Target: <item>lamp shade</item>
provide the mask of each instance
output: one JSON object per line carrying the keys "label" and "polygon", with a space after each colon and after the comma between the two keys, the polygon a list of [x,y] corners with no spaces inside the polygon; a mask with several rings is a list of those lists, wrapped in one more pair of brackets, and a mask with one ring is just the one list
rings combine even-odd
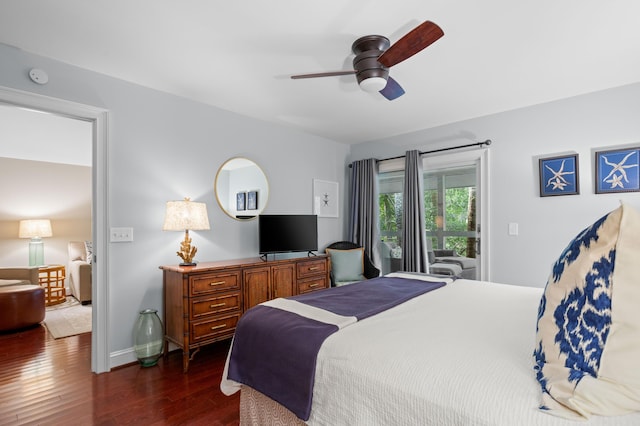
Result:
{"label": "lamp shade", "polygon": [[166,231],[204,230],[209,230],[210,227],[205,203],[193,202],[187,199],[180,201],[171,201],[167,202],[164,224],[162,229]]}
{"label": "lamp shade", "polygon": [[19,238],[33,238],[52,237],[52,229],[50,220],[46,219],[34,219],[30,220],[21,220],[19,224]]}

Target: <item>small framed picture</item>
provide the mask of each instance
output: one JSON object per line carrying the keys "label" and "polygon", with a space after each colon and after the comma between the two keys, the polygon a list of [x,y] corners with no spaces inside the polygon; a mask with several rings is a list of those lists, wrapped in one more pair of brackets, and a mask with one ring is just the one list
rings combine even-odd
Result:
{"label": "small framed picture", "polygon": [[578,154],[565,155],[545,158],[539,158],[540,197],[566,195],[575,195],[580,193],[579,186],[579,173]]}
{"label": "small framed picture", "polygon": [[636,192],[640,191],[640,180],[639,176],[640,160],[640,147],[629,148],[595,152],[595,188],[597,194],[609,193],[632,192]]}
{"label": "small framed picture", "polygon": [[314,213],[319,217],[331,217],[335,218],[339,217],[338,202],[338,183],[329,181],[314,179],[313,182],[313,193]]}
{"label": "small framed picture", "polygon": [[247,194],[247,210],[257,210],[258,208],[258,191],[248,191]]}
{"label": "small framed picture", "polygon": [[246,193],[244,192],[238,192],[236,196],[236,210],[238,211],[242,211],[246,210]]}

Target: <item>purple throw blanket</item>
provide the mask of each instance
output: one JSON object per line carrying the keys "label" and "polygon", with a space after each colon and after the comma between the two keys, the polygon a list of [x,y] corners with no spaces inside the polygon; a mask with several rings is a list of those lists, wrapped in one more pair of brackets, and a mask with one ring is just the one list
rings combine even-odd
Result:
{"label": "purple throw blanket", "polygon": [[[294,313],[271,307],[258,305],[244,313],[237,325],[228,365],[228,378],[251,387],[286,407],[302,420],[308,420],[311,409],[317,354],[325,339],[338,330],[337,326],[307,318]],[[389,309],[424,293],[444,286],[445,282],[431,282],[402,278],[381,277],[353,284],[292,297],[290,299],[345,316],[353,316],[360,320]]]}

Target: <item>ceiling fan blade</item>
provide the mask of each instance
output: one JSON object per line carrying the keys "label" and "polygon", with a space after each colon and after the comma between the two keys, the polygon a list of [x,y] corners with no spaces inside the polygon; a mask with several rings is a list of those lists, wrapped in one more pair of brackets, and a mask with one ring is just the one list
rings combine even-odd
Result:
{"label": "ceiling fan blade", "polygon": [[378,59],[381,64],[389,68],[409,58],[427,47],[436,41],[444,35],[443,30],[437,25],[430,21],[425,21],[417,27],[412,30],[387,49]]}
{"label": "ceiling fan blade", "polygon": [[326,77],[333,76],[352,75],[356,73],[356,71],[354,70],[348,70],[343,71],[337,71],[331,72],[315,73],[309,74],[295,75],[291,76],[291,79],[302,79],[309,78]]}
{"label": "ceiling fan blade", "polygon": [[387,99],[391,101],[401,96],[405,93],[404,89],[392,78],[388,77],[387,81],[387,85],[379,92]]}

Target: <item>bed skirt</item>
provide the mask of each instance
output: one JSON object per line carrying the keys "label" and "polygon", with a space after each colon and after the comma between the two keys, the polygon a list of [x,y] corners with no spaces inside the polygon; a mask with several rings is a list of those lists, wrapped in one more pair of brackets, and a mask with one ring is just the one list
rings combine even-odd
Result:
{"label": "bed skirt", "polygon": [[240,393],[240,425],[245,426],[258,426],[270,424],[287,425],[305,425],[305,423],[294,414],[283,406],[261,393],[247,386],[242,385]]}

